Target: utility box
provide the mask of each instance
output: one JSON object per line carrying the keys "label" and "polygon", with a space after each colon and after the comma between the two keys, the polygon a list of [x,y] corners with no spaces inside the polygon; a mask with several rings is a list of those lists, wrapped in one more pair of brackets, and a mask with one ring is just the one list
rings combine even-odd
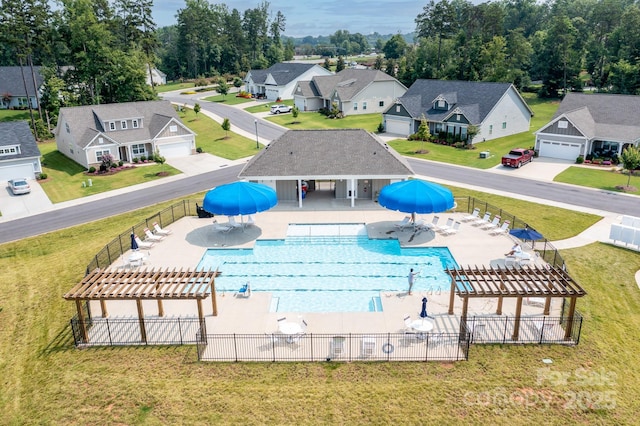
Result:
{"label": "utility box", "polygon": [[479,153],[479,158],[489,158],[490,156],[490,152],[488,151],[483,151]]}

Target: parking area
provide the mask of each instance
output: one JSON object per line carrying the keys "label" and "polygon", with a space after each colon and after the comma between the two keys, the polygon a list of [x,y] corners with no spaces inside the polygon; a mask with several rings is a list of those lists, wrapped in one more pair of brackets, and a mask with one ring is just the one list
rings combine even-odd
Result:
{"label": "parking area", "polygon": [[538,157],[529,163],[519,168],[505,167],[501,165],[498,165],[491,169],[489,169],[490,172],[528,179],[532,179],[544,181],[553,181],[554,177],[561,173],[569,167],[575,165],[575,163],[567,160],[557,159],[545,157]]}
{"label": "parking area", "polygon": [[31,193],[20,195],[13,195],[8,185],[7,181],[0,181],[0,212],[3,216],[0,216],[0,221],[4,221],[11,220],[43,212],[51,209],[53,205],[40,185],[37,180],[28,180],[31,187]]}

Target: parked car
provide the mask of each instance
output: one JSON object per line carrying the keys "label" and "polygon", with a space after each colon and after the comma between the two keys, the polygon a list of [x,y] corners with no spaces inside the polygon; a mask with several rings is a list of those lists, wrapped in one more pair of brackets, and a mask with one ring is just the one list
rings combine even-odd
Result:
{"label": "parked car", "polygon": [[272,105],[270,111],[271,114],[287,113],[291,112],[292,108],[291,106],[283,104],[279,104],[277,105]]}
{"label": "parked car", "polygon": [[23,178],[19,178],[17,179],[13,179],[8,181],[10,189],[14,195],[25,194],[30,193],[31,189],[27,179]]}
{"label": "parked car", "polygon": [[502,157],[502,165],[508,167],[512,167],[519,168],[524,164],[528,163],[532,161],[534,156],[534,151],[529,149],[516,148],[518,149],[513,149],[506,155]]}

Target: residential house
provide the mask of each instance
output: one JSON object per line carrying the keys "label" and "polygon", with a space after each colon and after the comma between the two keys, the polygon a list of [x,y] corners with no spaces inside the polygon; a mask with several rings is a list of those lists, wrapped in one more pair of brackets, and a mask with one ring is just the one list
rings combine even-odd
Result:
{"label": "residential house", "polygon": [[330,71],[316,64],[296,63],[277,63],[267,69],[261,70],[250,70],[247,74],[244,80],[246,91],[258,97],[263,97],[269,100],[286,99],[293,99],[293,90],[298,81],[309,80],[318,75],[332,75]]}
{"label": "residential house", "polygon": [[167,84],[166,74],[156,68],[152,68],[150,73],[148,67],[146,70],[146,84],[151,86],[153,83],[153,86],[163,85]]}
{"label": "residential house", "polygon": [[30,101],[32,108],[37,108],[39,100],[41,96],[41,90],[44,80],[42,75],[40,66],[33,66],[33,72],[29,66],[8,66],[4,67],[0,67],[0,109],[28,109]]}
{"label": "residential house", "polygon": [[381,188],[392,182],[406,179],[414,173],[405,158],[400,155],[374,134],[362,129],[325,129],[321,130],[289,130],[271,143],[248,162],[238,176],[239,178],[266,184],[275,189],[280,203],[297,203],[301,208],[305,198],[322,197],[334,199],[336,203],[343,201],[346,206],[354,207],[357,200],[376,200]]}
{"label": "residential house", "polygon": [[195,152],[195,134],[181,122],[174,108],[169,101],[147,101],[126,103],[106,104],[61,108],[55,133],[58,150],[65,155],[87,168],[100,165],[103,155],[109,154],[117,161],[132,162],[134,158],[153,156],[157,149],[161,155],[167,158],[187,156]]}
{"label": "residential house", "polygon": [[0,181],[4,181],[16,178],[23,178],[34,179],[42,171],[40,159],[41,154],[29,125],[26,121],[17,121],[13,122],[0,122]]}
{"label": "residential house", "polygon": [[540,156],[570,160],[576,160],[578,156],[586,156],[590,154],[599,157],[612,157],[621,153],[628,146],[640,146],[640,96],[609,94],[587,94],[570,92],[566,94],[550,122],[536,132],[535,147]]}
{"label": "residential house", "polygon": [[515,87],[508,83],[433,80],[418,79],[395,104],[390,106],[383,115],[386,132],[404,136],[408,136],[418,131],[422,117],[427,120],[431,135],[466,141],[468,129],[472,125],[477,127],[478,132],[469,143],[476,143],[528,131],[533,113]]}
{"label": "residential house", "polygon": [[407,91],[406,87],[395,78],[379,70],[355,69],[345,69],[334,75],[326,76],[315,76],[309,81],[300,81],[296,86],[294,92],[295,105],[302,111],[317,111],[323,108],[329,110],[334,102],[343,115],[352,115],[384,112],[392,104]]}

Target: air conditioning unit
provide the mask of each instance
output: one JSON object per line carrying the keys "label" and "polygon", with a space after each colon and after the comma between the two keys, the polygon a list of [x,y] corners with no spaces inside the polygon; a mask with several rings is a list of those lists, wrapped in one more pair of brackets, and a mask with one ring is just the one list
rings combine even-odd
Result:
{"label": "air conditioning unit", "polygon": [[490,156],[490,152],[488,151],[484,151],[479,153],[479,158],[489,158]]}

